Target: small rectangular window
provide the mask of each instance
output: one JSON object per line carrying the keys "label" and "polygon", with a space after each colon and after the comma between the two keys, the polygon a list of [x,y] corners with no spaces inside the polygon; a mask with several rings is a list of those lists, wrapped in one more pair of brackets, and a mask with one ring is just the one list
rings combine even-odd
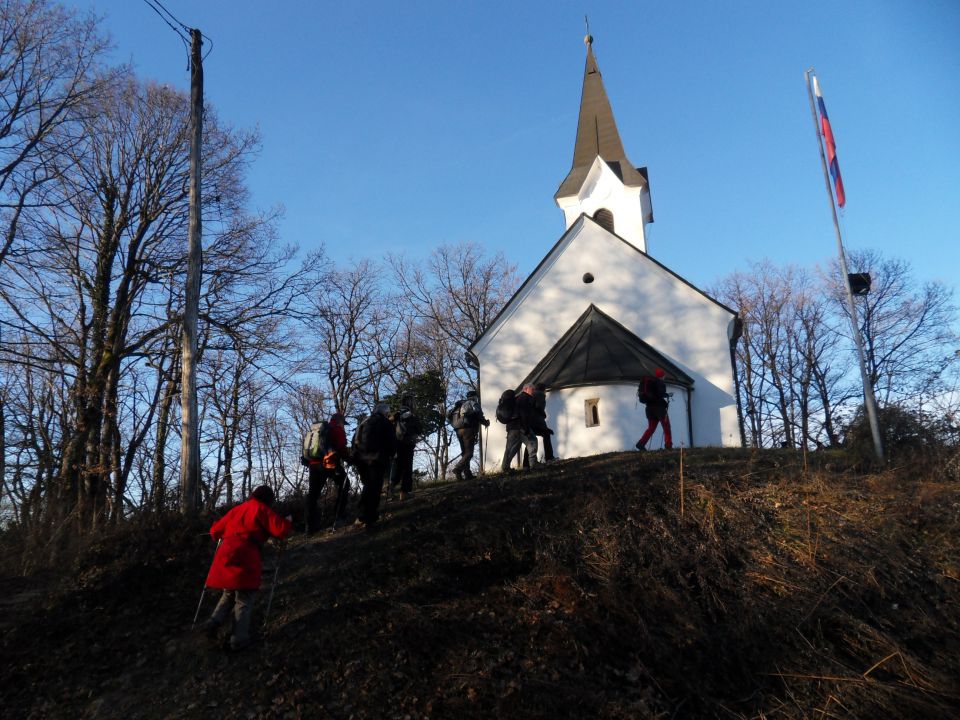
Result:
{"label": "small rectangular window", "polygon": [[599,399],[587,399],[585,402],[585,421],[586,427],[594,427],[600,425],[599,412],[598,407]]}

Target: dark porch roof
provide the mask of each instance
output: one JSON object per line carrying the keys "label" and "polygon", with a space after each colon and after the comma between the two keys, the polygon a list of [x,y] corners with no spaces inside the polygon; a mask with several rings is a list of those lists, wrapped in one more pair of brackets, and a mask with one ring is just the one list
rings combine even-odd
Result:
{"label": "dark porch roof", "polygon": [[639,382],[643,376],[652,375],[658,366],[666,372],[665,381],[691,388],[694,380],[660,353],[621,324],[591,304],[573,325],[557,342],[524,380],[522,384],[542,382],[550,389],[615,382]]}

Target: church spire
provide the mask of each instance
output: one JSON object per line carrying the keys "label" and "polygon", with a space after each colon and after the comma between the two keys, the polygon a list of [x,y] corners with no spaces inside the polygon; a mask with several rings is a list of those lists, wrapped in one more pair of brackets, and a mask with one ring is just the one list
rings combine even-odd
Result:
{"label": "church spire", "polygon": [[556,199],[576,194],[580,189],[596,157],[601,156],[626,186],[645,186],[647,182],[643,174],[635,168],[626,156],[592,47],[593,37],[588,34],[585,38],[587,52],[578,125],[572,168],[555,195]]}

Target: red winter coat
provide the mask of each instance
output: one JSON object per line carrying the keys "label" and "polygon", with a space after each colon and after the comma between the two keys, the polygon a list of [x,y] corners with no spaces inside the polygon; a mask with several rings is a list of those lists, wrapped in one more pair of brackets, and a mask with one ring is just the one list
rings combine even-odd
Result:
{"label": "red winter coat", "polygon": [[270,536],[282,539],[291,533],[293,523],[279,515],[259,500],[251,498],[231,510],[211,527],[211,535],[216,540],[222,540],[216,554],[206,580],[206,587],[233,590],[258,589],[261,583],[262,563],[261,548]]}

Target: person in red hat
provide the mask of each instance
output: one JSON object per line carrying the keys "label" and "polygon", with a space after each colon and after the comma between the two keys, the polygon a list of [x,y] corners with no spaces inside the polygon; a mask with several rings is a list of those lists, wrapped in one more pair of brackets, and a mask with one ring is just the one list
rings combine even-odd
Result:
{"label": "person in red hat", "polygon": [[251,643],[249,629],[255,595],[261,584],[262,564],[262,546],[271,536],[283,541],[292,531],[292,519],[282,517],[271,509],[275,492],[267,485],[255,488],[250,499],[232,509],[211,527],[211,536],[220,542],[205,583],[206,587],[223,591],[219,601],[211,616],[202,626],[209,636],[215,636],[221,625],[226,621],[232,609],[234,618],[230,644],[232,650],[242,649]]}
{"label": "person in red hat", "polygon": [[666,449],[672,449],[672,438],[669,418],[667,410],[668,406],[668,394],[664,380],[665,372],[662,368],[656,368],[654,377],[644,378],[641,388],[641,400],[645,402],[645,412],[648,423],[648,427],[636,444],[638,450],[646,450],[646,443],[655,431],[658,424],[662,424],[664,436],[664,445]]}

